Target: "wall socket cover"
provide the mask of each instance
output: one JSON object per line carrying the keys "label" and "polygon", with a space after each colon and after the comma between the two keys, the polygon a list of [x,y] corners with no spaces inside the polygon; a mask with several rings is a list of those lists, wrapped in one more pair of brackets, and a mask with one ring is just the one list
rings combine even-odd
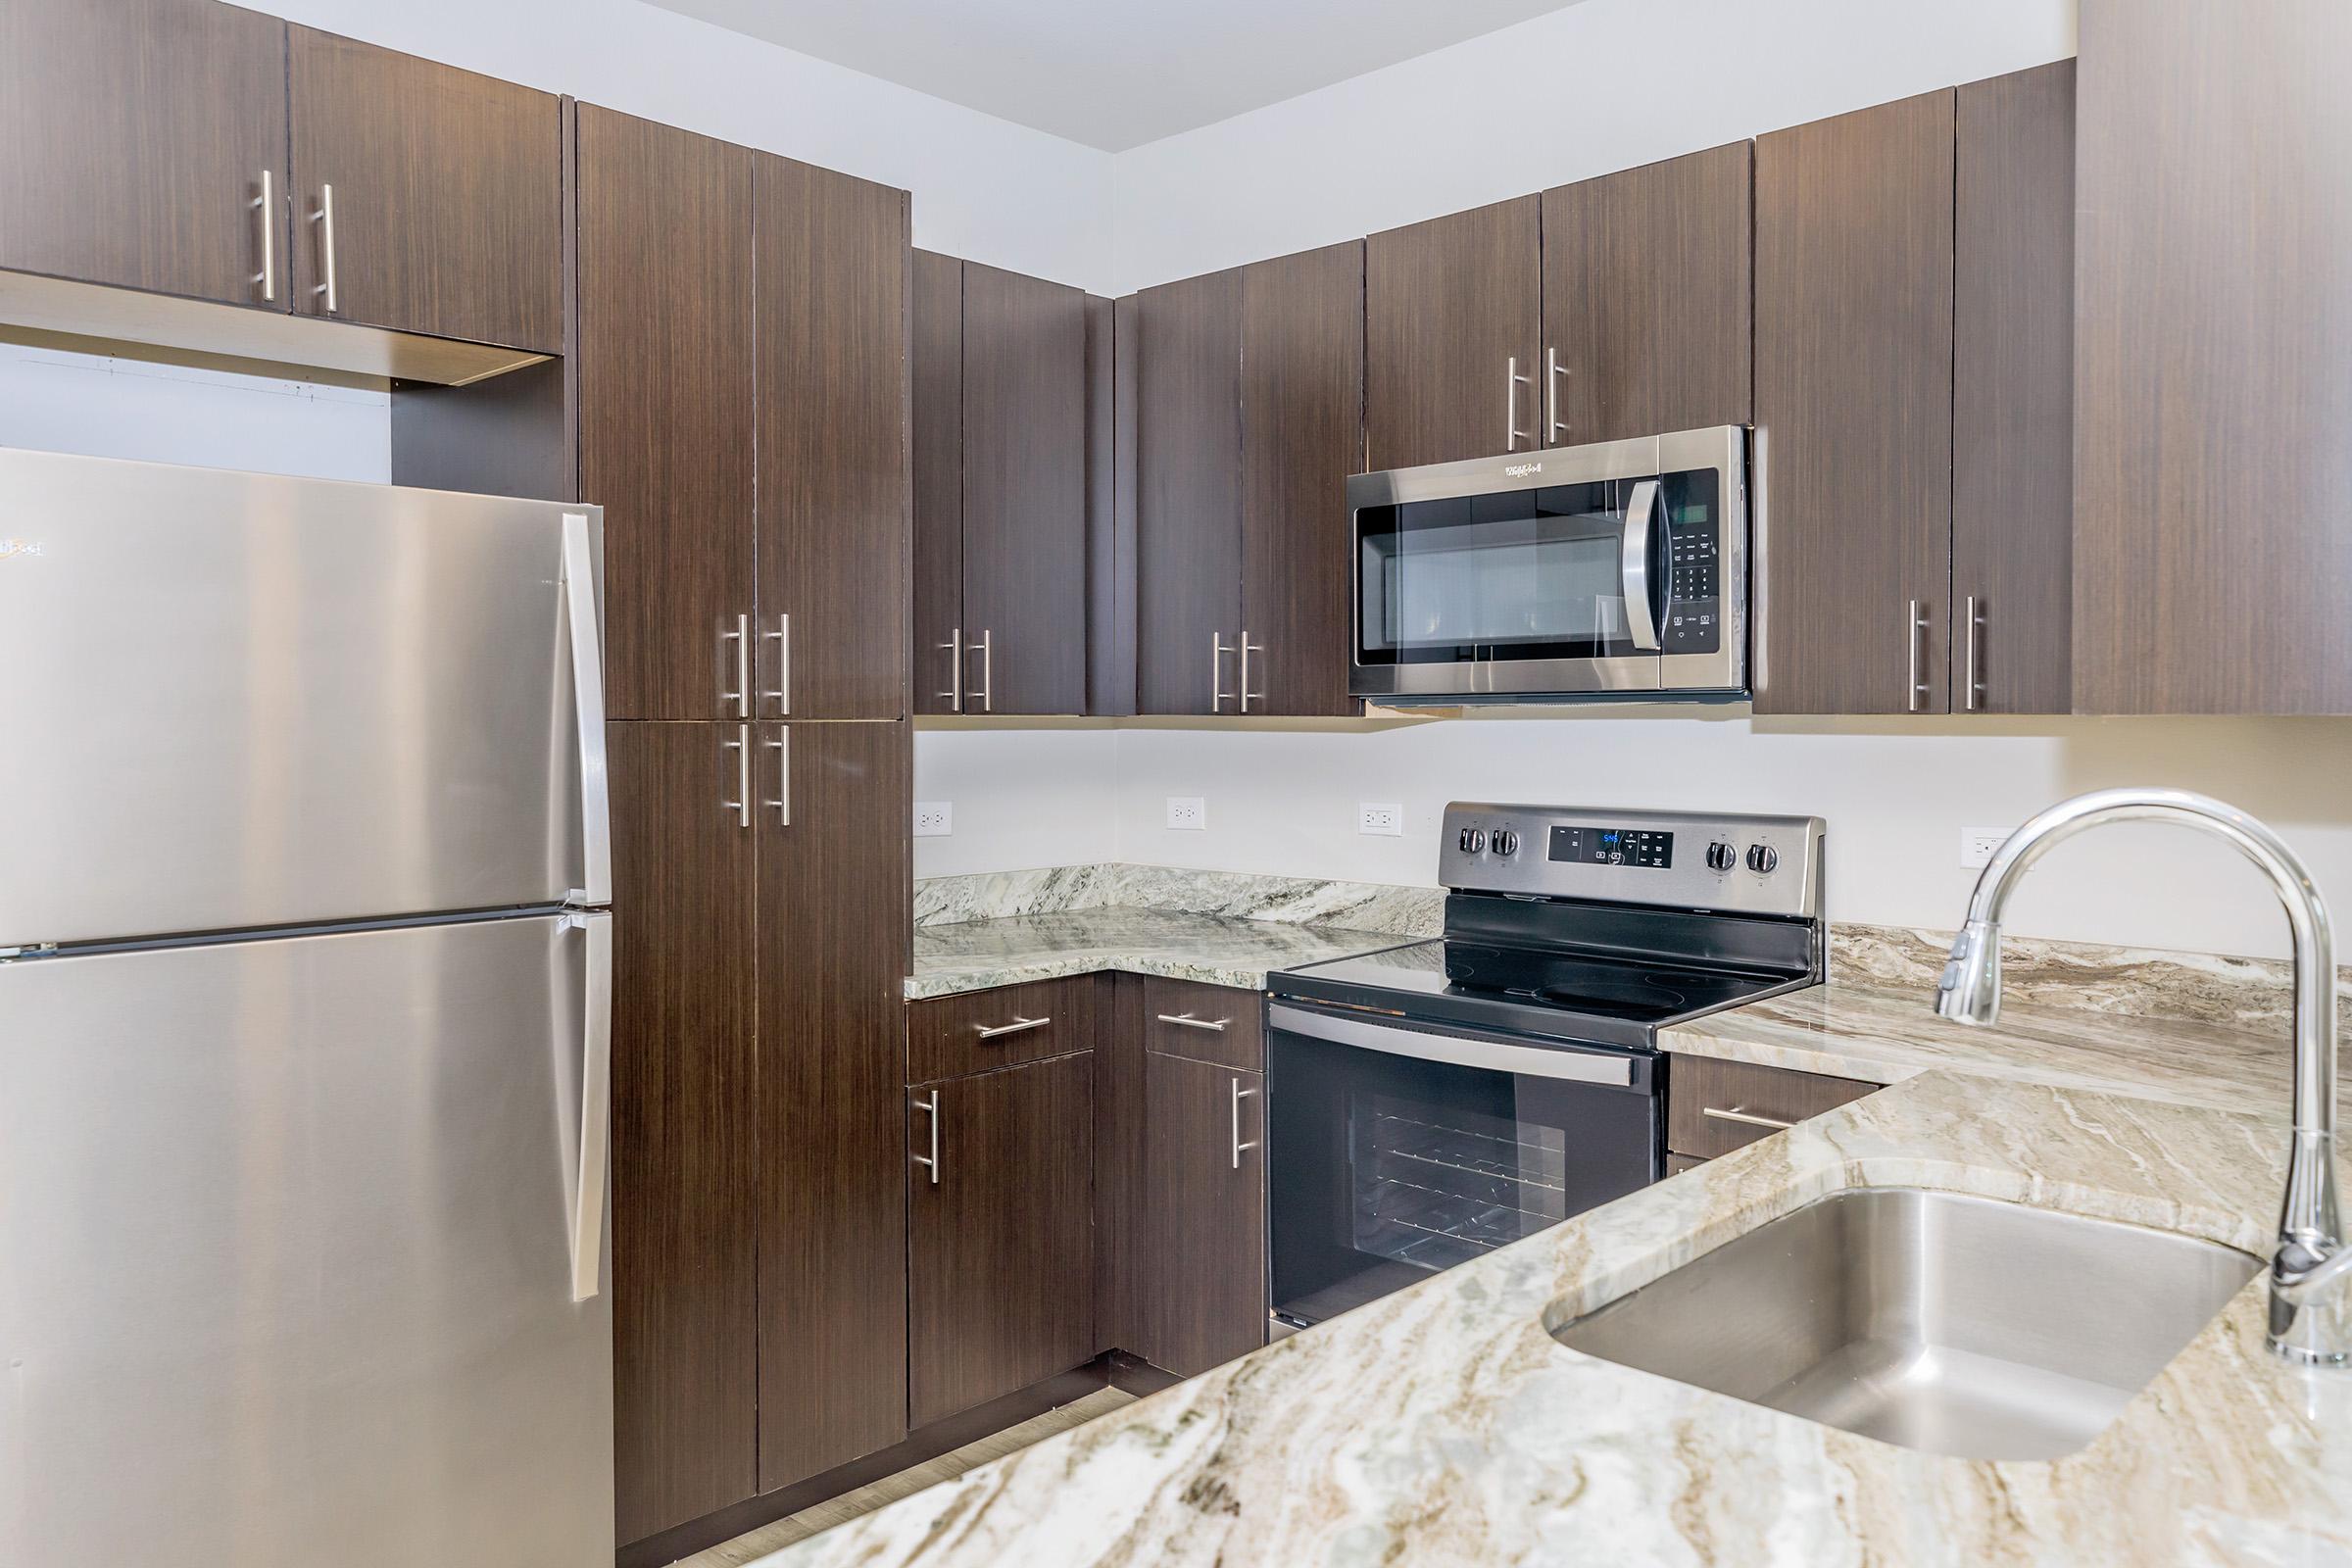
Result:
{"label": "wall socket cover", "polygon": [[1980,869],[1986,865],[2002,844],[2012,835],[2010,829],[1964,829],[1961,833],[1960,866],[1965,869]]}
{"label": "wall socket cover", "polygon": [[1403,808],[1396,803],[1358,803],[1358,833],[1367,835],[1401,836],[1403,829]]}
{"label": "wall socket cover", "polygon": [[915,802],[913,811],[913,837],[951,836],[953,832],[953,807],[951,802]]}
{"label": "wall socket cover", "polygon": [[1205,830],[1206,824],[1205,799],[1197,797],[1166,797],[1166,827],[1172,830]]}

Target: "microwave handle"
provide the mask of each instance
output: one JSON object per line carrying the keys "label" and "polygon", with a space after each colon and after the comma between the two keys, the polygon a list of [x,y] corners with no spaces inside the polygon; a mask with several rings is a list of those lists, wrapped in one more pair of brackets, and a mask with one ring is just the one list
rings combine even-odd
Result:
{"label": "microwave handle", "polygon": [[1657,620],[1652,607],[1649,563],[1660,485],[1656,479],[1644,479],[1635,483],[1625,513],[1620,556],[1621,585],[1629,633],[1635,650],[1654,653],[1660,649]]}

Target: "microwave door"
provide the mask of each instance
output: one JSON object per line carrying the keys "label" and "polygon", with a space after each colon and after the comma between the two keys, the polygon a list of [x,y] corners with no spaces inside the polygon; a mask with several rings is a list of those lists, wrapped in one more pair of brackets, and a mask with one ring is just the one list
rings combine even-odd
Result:
{"label": "microwave door", "polygon": [[1485,650],[1485,688],[1493,694],[1607,693],[1652,691],[1659,686],[1660,549],[1657,479],[1630,477],[1533,492],[1540,510],[1528,569],[1515,588],[1524,598],[1510,634],[1494,639]]}

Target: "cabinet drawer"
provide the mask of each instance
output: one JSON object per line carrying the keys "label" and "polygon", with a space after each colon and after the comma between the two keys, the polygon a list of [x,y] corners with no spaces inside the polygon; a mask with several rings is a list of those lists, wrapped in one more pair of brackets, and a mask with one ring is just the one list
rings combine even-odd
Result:
{"label": "cabinet drawer", "polygon": [[1144,980],[1144,1021],[1146,1049],[1152,1053],[1183,1057],[1242,1071],[1263,1071],[1262,994],[1221,986],[1148,977]]}
{"label": "cabinet drawer", "polygon": [[1877,1084],[1784,1069],[1677,1054],[1669,1072],[1668,1144],[1674,1153],[1704,1159],[1722,1155],[1768,1136],[1786,1126],[1811,1118],[1875,1092]]}
{"label": "cabinet drawer", "polygon": [[1100,976],[1087,975],[918,1001],[908,1007],[908,1083],[921,1084],[1093,1049],[1095,1041]]}

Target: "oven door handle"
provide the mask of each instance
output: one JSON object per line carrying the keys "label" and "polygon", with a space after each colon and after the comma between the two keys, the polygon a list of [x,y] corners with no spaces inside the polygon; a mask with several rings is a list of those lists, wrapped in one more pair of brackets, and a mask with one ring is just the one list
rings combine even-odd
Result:
{"label": "oven door handle", "polygon": [[1627,1088],[1634,1083],[1635,1061],[1626,1055],[1519,1045],[1347,1018],[1278,1004],[1268,1004],[1267,1027],[1333,1043],[1377,1050],[1401,1056],[1527,1076]]}
{"label": "oven door handle", "polygon": [[1656,479],[1643,479],[1634,484],[1626,509],[1621,539],[1620,575],[1627,625],[1633,646],[1637,651],[1655,652],[1660,648],[1656,615],[1652,608],[1649,564],[1660,486]]}

